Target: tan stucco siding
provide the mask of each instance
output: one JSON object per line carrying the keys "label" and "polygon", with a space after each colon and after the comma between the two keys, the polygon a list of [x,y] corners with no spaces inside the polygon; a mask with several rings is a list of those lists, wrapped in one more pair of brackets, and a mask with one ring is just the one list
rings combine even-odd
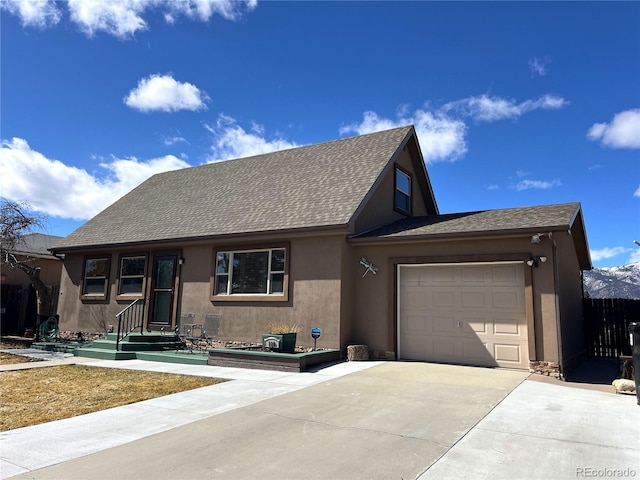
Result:
{"label": "tan stucco siding", "polygon": [[[357,218],[355,224],[355,232],[363,232],[379,226],[384,225],[405,217],[406,216],[394,209],[395,181],[395,169],[393,163],[371,196]],[[421,191],[417,176],[414,162],[407,150],[405,148],[399,155],[395,163],[412,176],[412,215],[417,216],[427,215],[427,210],[423,195],[429,193]]]}
{"label": "tan stucco siding", "polygon": [[[343,295],[349,292],[348,286],[343,292],[344,265],[343,260],[347,247],[343,236],[304,237],[280,242],[269,239],[269,245],[287,245],[289,249],[289,293],[287,301],[261,301],[257,296],[256,301],[228,302],[211,300],[211,279],[216,245],[208,244],[184,247],[180,250],[184,263],[178,267],[177,319],[183,314],[194,314],[195,323],[202,322],[207,313],[222,313],[222,319],[217,338],[223,340],[258,342],[270,323],[277,322],[302,325],[297,341],[299,345],[314,345],[309,330],[314,327],[321,327],[324,333],[318,343],[318,347],[337,348],[341,345],[341,315],[347,314],[351,307],[341,305]],[[61,278],[61,290],[58,311],[61,316],[61,329],[69,331],[102,332],[110,325],[115,325],[115,316],[133,300],[121,300],[117,299],[118,263],[122,251],[111,251],[108,297],[102,300],[88,300],[80,298],[84,254],[68,254]],[[260,248],[260,243],[231,245],[227,243],[224,248],[243,249]],[[147,254],[150,260],[154,251],[128,250],[127,254],[140,253]],[[147,264],[147,277],[151,269]]]}
{"label": "tan stucco siding", "polygon": [[[221,313],[223,317],[218,337],[222,340],[260,341],[262,333],[267,333],[267,326],[273,322],[298,324],[302,327],[298,337],[298,345],[314,345],[309,331],[314,327],[321,327],[323,331],[318,347],[338,348],[340,344],[341,288],[341,259],[344,240],[338,236],[327,236],[296,239],[290,242],[289,285],[289,299],[285,302],[210,302],[208,294],[210,286],[208,279],[211,269],[213,248],[200,247],[198,251],[184,250],[186,258],[196,255],[200,274],[190,282],[189,261],[184,264],[183,311],[188,308],[197,316],[212,312]],[[207,268],[207,281],[203,282]]]}
{"label": "tan stucco siding", "polygon": [[570,368],[576,363],[585,352],[585,335],[582,309],[583,305],[582,278],[578,259],[573,248],[573,239],[568,233],[555,233],[552,238],[556,243],[557,247],[558,281],[560,316],[562,328],[561,334],[563,347],[562,360],[565,367]]}
{"label": "tan stucco siding", "polygon": [[[62,261],[53,259],[41,258],[33,258],[27,263],[31,266],[37,266],[41,268],[40,277],[43,282],[48,286],[59,286],[62,267]],[[3,279],[3,283],[9,285],[19,285],[26,286],[32,283],[27,274],[17,269],[2,263],[0,267],[2,274],[7,276]]]}
{"label": "tan stucco siding", "polygon": [[551,244],[533,245],[528,237],[484,240],[478,239],[465,241],[429,242],[406,244],[364,245],[354,244],[354,258],[365,257],[381,269],[376,276],[369,274],[363,278],[354,269],[354,321],[352,341],[367,344],[372,350],[397,351],[396,324],[396,265],[408,263],[427,263],[450,262],[455,263],[512,260],[526,261],[532,255],[545,255],[549,260],[537,268],[524,267],[530,271],[525,271],[525,293],[534,318],[528,318],[530,329],[531,360],[559,361],[556,330],[556,299],[554,291]]}
{"label": "tan stucco siding", "polygon": [[58,313],[60,317],[60,330],[65,331],[100,333],[107,331],[108,327],[115,324],[115,316],[130,302],[116,302],[115,297],[115,283],[117,272],[117,256],[112,255],[110,264],[109,287],[108,299],[101,301],[80,301],[80,292],[82,281],[82,271],[84,259],[84,254],[66,254],[60,282],[60,295],[58,301]]}

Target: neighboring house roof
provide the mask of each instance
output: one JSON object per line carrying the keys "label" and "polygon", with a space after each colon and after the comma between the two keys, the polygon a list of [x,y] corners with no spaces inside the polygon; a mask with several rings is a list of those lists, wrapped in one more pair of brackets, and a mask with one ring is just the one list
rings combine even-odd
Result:
{"label": "neighboring house roof", "polygon": [[14,253],[28,255],[38,257],[42,257],[58,259],[58,258],[52,255],[49,250],[62,240],[65,237],[49,235],[39,233],[25,234],[19,243],[14,247]]}
{"label": "neighboring house roof", "polygon": [[386,166],[416,132],[412,126],[395,129],[240,159],[224,161],[155,175],[90,220],[55,246],[60,251],[84,247],[155,241],[204,238],[225,235],[347,225]]}
{"label": "neighboring house roof", "polygon": [[515,234],[532,235],[557,231],[570,232],[574,238],[578,258],[583,269],[592,269],[581,211],[580,202],[571,203],[480,211],[412,217],[408,217],[364,233],[350,237],[351,241],[360,242],[395,241],[410,241],[451,237],[455,238]]}

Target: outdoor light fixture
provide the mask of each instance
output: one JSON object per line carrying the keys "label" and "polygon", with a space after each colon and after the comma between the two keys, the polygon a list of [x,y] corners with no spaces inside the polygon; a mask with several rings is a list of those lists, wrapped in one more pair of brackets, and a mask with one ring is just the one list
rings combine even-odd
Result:
{"label": "outdoor light fixture", "polygon": [[529,267],[533,267],[537,268],[539,265],[539,263],[544,263],[548,260],[546,256],[532,256],[531,259],[527,260],[526,263]]}
{"label": "outdoor light fixture", "polygon": [[541,241],[541,237],[543,234],[541,233],[537,233],[539,234],[536,234],[531,237],[531,243],[535,244],[539,244]]}

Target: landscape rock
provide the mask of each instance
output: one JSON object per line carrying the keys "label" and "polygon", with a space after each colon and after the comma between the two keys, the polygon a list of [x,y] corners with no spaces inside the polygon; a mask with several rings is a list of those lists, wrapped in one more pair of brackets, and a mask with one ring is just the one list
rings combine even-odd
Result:
{"label": "landscape rock", "polygon": [[612,383],[618,393],[636,394],[635,382],[631,380],[627,379],[615,379]]}

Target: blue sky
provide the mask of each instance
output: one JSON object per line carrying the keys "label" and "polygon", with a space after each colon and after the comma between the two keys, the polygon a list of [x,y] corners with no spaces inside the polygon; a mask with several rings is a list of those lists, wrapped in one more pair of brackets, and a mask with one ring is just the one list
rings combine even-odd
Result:
{"label": "blue sky", "polygon": [[593,260],[595,266],[614,266],[640,260],[640,249],[632,243],[640,238],[640,2],[260,2],[132,0],[50,2],[46,0],[2,0],[1,4],[1,142],[2,197],[28,201],[34,211],[46,216],[47,233],[64,236],[156,172],[319,142],[411,123],[415,125],[441,213],[581,201]]}

